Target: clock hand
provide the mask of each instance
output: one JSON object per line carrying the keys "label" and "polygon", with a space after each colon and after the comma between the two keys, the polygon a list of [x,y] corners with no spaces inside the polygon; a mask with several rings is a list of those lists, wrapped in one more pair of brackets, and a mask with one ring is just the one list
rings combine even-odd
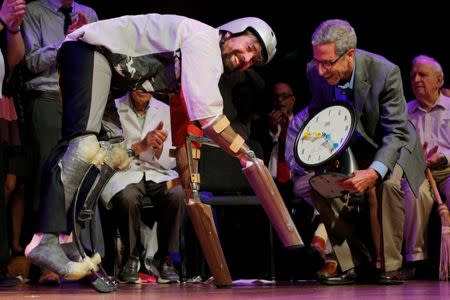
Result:
{"label": "clock hand", "polygon": [[303,134],[302,139],[305,140],[312,142],[316,141],[317,139],[322,138],[324,134],[321,132],[317,131],[313,133],[309,132],[310,131],[305,131]]}
{"label": "clock hand", "polygon": [[339,143],[335,142],[331,139],[331,133],[324,133],[324,135],[323,135],[326,140],[327,144],[327,146],[326,146],[330,152],[332,152],[339,147]]}
{"label": "clock hand", "polygon": [[325,141],[320,145],[326,148],[328,150],[329,150],[330,153],[332,153],[335,148],[333,146],[329,141],[325,139]]}

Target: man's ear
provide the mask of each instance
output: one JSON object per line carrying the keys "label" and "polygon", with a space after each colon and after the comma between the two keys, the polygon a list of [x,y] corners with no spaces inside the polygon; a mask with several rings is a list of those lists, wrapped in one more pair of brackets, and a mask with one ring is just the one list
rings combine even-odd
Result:
{"label": "man's ear", "polygon": [[351,49],[347,50],[347,55],[351,58],[353,58],[355,54],[355,48],[349,48]]}
{"label": "man's ear", "polygon": [[442,87],[444,83],[444,76],[443,74],[439,74],[438,77],[438,84],[439,88],[443,88]]}

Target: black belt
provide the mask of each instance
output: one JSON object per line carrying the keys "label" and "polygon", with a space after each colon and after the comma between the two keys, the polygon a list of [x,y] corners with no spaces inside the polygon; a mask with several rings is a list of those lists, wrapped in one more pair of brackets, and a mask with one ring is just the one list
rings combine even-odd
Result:
{"label": "black belt", "polygon": [[28,97],[37,98],[37,97],[48,98],[55,98],[59,99],[60,97],[60,95],[58,91],[45,91],[31,90],[26,93],[27,98]]}

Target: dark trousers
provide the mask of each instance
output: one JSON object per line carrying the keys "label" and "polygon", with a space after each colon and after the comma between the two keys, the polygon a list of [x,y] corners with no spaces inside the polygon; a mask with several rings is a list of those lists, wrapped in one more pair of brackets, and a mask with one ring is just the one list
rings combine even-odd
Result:
{"label": "dark trousers", "polygon": [[1,273],[1,268],[9,259],[9,249],[7,231],[6,216],[5,201],[4,196],[5,180],[7,167],[6,144],[0,139],[0,275]]}
{"label": "dark trousers", "polygon": [[[57,117],[53,116],[52,118],[58,119],[61,124],[60,133],[61,138],[52,149],[43,168],[42,191],[40,199],[39,212],[36,228],[36,232],[51,232],[55,233],[70,232],[72,229],[66,217],[66,213],[64,187],[61,181],[61,171],[58,164],[66,149],[71,138],[86,133],[86,131],[97,132],[100,130],[100,121],[97,130],[86,130],[90,120],[90,113],[97,116],[101,121],[101,115],[91,109],[92,101],[93,98],[98,99],[100,96],[94,92],[101,87],[97,81],[93,82],[94,64],[94,51],[93,47],[82,43],[64,43],[58,53],[58,62],[60,74],[59,82],[60,86],[62,103],[62,113]],[[104,97],[106,100],[109,89],[109,81],[108,87],[105,93]],[[102,102],[103,98],[98,101]],[[95,85],[96,89],[92,89]]]}
{"label": "dark trousers", "polygon": [[372,261],[371,250],[371,233],[369,225],[369,216],[367,210],[352,209],[346,206],[343,201],[337,198],[331,199],[325,199],[316,192],[314,190],[312,194],[315,208],[319,211],[321,219],[325,226],[340,267],[343,272],[358,266],[366,266]]}
{"label": "dark trousers", "polygon": [[29,106],[27,109],[29,132],[29,141],[28,146],[32,156],[33,183],[32,190],[33,207],[36,212],[39,209],[41,192],[43,168],[46,161],[53,148],[57,143],[61,136],[61,130],[62,106],[60,96],[57,91],[31,91],[27,93],[27,99],[29,102]]}
{"label": "dark trousers", "polygon": [[[118,193],[111,199],[113,214],[116,221],[124,248],[124,255],[126,259],[130,255],[139,256],[141,250],[139,237],[140,233],[141,210],[144,207],[152,206],[156,210],[155,214],[158,225],[157,230],[158,250],[155,256],[158,257],[167,256],[171,247],[168,246],[178,243],[181,211],[184,197],[184,194],[180,186],[167,190],[166,182],[156,183],[152,181],[146,181],[143,179],[139,183],[127,185],[125,189]],[[145,224],[147,220],[142,220]]]}

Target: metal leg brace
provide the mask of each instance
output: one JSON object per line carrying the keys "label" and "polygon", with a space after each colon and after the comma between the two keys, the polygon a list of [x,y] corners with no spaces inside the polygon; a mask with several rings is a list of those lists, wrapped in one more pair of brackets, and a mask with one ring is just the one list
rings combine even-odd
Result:
{"label": "metal leg brace", "polygon": [[[121,144],[124,139],[114,139],[107,142],[101,142],[102,147],[106,150],[107,156],[104,163],[99,166],[100,172],[83,205],[82,209],[77,213],[77,206],[80,190],[90,170],[96,166],[93,163],[86,173],[76,193],[74,200],[73,218],[74,224],[73,235],[79,252],[82,258],[88,257],[80,240],[80,231],[81,227],[86,226],[89,222],[90,234],[90,238],[92,253],[96,253],[97,246],[95,237],[96,219],[94,216],[94,210],[104,188],[110,179],[119,168],[123,168],[126,163],[123,158],[123,152],[120,154],[122,158],[117,159],[113,157],[119,151],[126,152],[125,148]],[[117,284],[115,280],[111,280],[100,263],[97,269],[92,271],[96,278],[92,283],[93,287],[99,292],[111,292],[117,290]],[[126,160],[134,155],[128,151]]]}

